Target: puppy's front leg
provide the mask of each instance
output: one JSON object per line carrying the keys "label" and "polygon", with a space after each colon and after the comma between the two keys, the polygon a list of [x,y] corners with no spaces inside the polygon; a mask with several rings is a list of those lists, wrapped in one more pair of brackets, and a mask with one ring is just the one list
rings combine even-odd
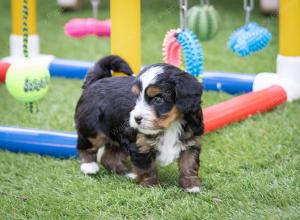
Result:
{"label": "puppy's front leg", "polygon": [[134,168],[134,173],[138,174],[137,175],[137,180],[140,186],[150,187],[159,184],[159,182],[156,168],[155,167],[154,163],[151,163],[148,168],[142,168],[138,166],[134,165],[133,170]]}
{"label": "puppy's front leg", "polygon": [[133,170],[134,172],[137,176],[137,180],[140,185],[148,187],[150,186],[157,185],[159,182],[156,168],[154,162],[155,158],[155,154],[151,152],[145,153],[140,153],[138,149],[134,143],[134,147],[131,147],[130,155],[132,163],[133,163]]}
{"label": "puppy's front leg", "polygon": [[181,152],[180,157],[178,162],[179,168],[179,183],[180,187],[181,187],[188,192],[200,192],[200,185],[201,187],[199,176],[198,178],[199,164],[200,146],[193,146],[186,150]]}

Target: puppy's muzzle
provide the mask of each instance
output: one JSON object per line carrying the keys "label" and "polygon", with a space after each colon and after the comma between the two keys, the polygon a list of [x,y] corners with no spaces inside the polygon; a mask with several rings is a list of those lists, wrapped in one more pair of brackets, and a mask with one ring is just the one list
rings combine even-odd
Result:
{"label": "puppy's muzzle", "polygon": [[135,116],[137,117],[134,117],[136,123],[139,125],[141,124],[143,117],[139,116]]}

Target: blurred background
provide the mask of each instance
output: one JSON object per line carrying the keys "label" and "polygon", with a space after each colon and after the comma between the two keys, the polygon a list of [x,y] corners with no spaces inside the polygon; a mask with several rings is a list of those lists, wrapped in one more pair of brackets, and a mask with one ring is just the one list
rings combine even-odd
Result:
{"label": "blurred background", "polygon": [[[218,35],[210,41],[201,42],[205,59],[204,69],[209,70],[217,70],[238,72],[253,73],[275,70],[275,60],[278,49],[278,19],[275,13],[277,0],[262,0],[264,7],[261,7],[260,1],[255,0],[255,8],[250,19],[269,29],[273,36],[273,40],[267,49],[246,59],[237,57],[226,48],[226,44],[229,37],[233,31],[244,24],[245,13],[242,0],[212,0],[211,3],[216,8],[220,15],[221,19],[221,26]],[[80,0],[80,7],[60,7],[57,2],[66,2],[65,0],[51,1],[44,1],[38,0],[37,5],[38,20],[37,22],[41,45],[41,52],[45,54],[52,54],[59,58],[66,58],[80,60],[96,60],[105,55],[110,53],[109,39],[93,37],[88,37],[78,40],[67,37],[64,33],[64,26],[71,18],[85,18],[92,17],[92,8],[89,0],[84,1]],[[142,62],[144,65],[162,61],[162,43],[166,32],[170,29],[179,27],[179,9],[177,0],[142,0]],[[1,21],[0,32],[0,39],[1,45],[0,56],[4,57],[8,55],[10,28],[11,30],[10,1],[0,1],[0,17]],[[101,0],[99,7],[98,18],[103,20],[109,17],[109,0]],[[189,7],[199,4],[199,0],[189,0]],[[72,0],[68,0],[67,2],[72,2]]]}

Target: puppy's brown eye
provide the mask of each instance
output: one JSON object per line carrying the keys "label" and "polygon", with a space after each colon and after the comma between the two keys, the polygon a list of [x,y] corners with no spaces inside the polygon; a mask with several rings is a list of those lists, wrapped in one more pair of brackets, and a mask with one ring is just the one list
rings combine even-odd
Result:
{"label": "puppy's brown eye", "polygon": [[163,103],[164,103],[164,99],[160,96],[156,96],[152,98],[151,102],[155,105],[159,105]]}

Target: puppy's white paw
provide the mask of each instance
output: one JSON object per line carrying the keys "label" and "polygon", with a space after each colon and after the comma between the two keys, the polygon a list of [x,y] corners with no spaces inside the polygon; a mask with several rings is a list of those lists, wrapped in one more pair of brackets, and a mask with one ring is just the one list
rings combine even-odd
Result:
{"label": "puppy's white paw", "polygon": [[134,173],[127,173],[125,176],[131,179],[136,179],[137,177],[138,176]]}
{"label": "puppy's white paw", "polygon": [[99,170],[99,166],[96,162],[92,162],[90,163],[82,163],[80,166],[80,170],[85,174],[96,174]]}
{"label": "puppy's white paw", "polygon": [[191,193],[200,193],[201,191],[200,187],[193,187],[191,188],[186,188],[185,191]]}

